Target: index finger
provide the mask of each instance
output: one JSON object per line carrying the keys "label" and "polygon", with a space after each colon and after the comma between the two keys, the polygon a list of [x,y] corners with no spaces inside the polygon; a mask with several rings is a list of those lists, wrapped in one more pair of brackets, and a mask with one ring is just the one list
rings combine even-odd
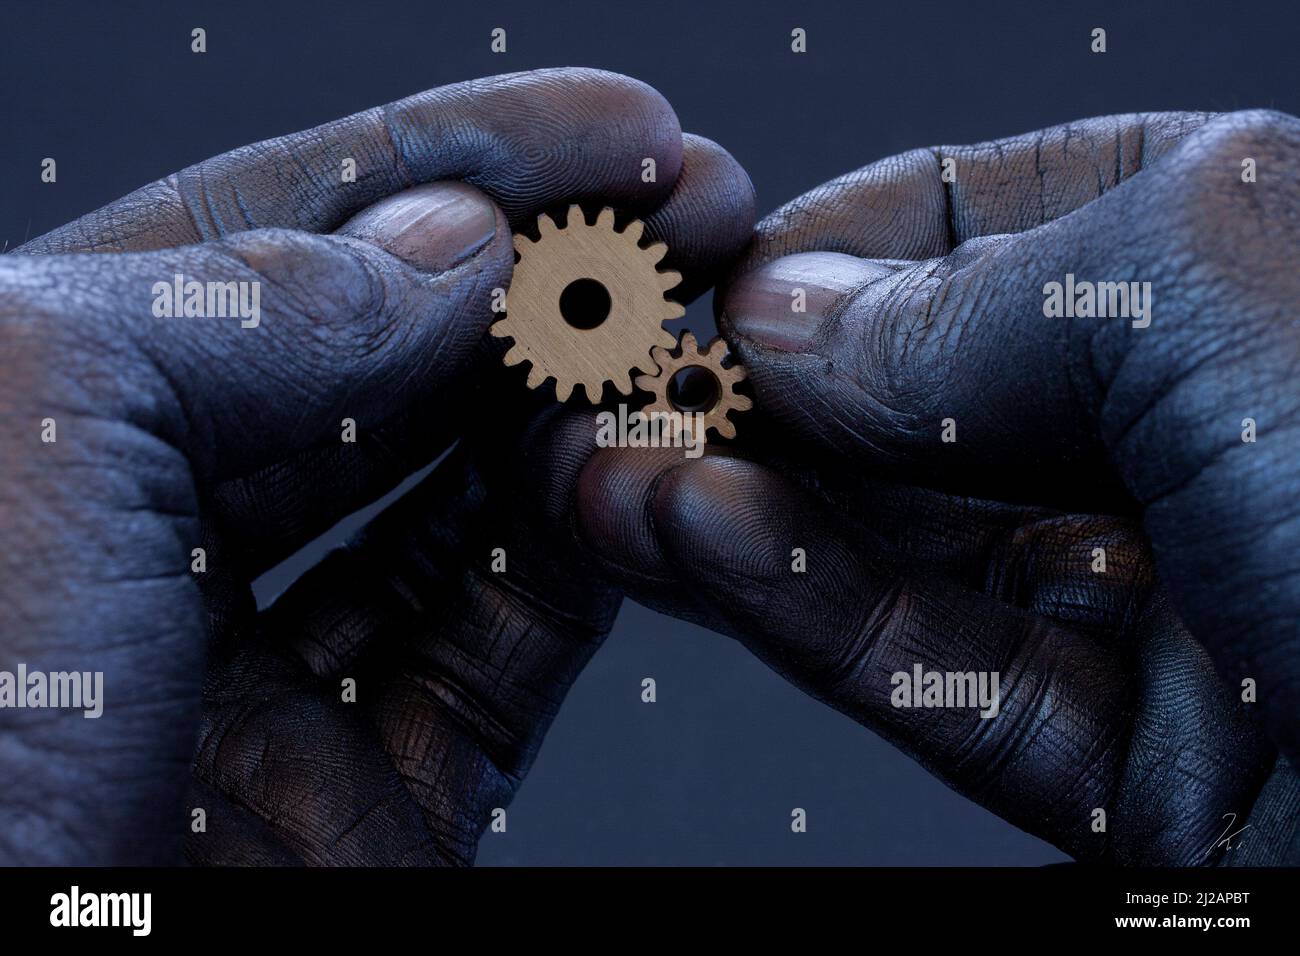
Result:
{"label": "index finger", "polygon": [[1096,117],[976,145],[923,147],[875,162],[812,189],[765,217],[756,227],[754,242],[734,273],[739,275],[774,259],[800,252],[835,252],[864,258],[918,260],[943,256],[970,238],[1025,231],[1070,213],[1145,168],[1216,114],[1170,112]]}
{"label": "index finger", "polygon": [[[668,196],[682,166],[682,136],[677,117],[665,99],[650,86],[619,74],[584,68],[560,68],[478,79],[434,89],[307,130],[236,149],[178,172],[23,245],[18,252],[35,253],[147,251],[195,243],[252,229],[271,227],[330,232],[366,206],[400,190],[437,180],[458,179],[475,185],[495,201],[515,228],[546,205],[597,200],[639,213],[655,207]],[[355,162],[355,181],[345,181],[344,160]],[[642,181],[647,158],[654,161],[654,180]]]}

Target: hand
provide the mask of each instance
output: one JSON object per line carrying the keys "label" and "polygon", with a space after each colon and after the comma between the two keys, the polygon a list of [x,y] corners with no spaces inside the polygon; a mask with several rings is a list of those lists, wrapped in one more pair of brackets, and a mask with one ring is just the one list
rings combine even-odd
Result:
{"label": "hand", "polygon": [[[559,70],[506,76],[439,89],[308,131],[233,151],[163,180],[0,258],[0,436],[5,448],[0,497],[0,670],[104,672],[102,717],[65,710],[0,709],[0,860],[84,864],[175,861],[199,807],[207,828],[188,839],[192,862],[469,863],[493,809],[509,803],[574,677],[607,632],[620,598],[579,559],[569,560],[559,535],[590,434],[565,433],[514,378],[502,385],[498,343],[484,344],[493,290],[510,285],[513,229],[571,201],[607,204],[647,219],[647,239],[666,240],[685,283],[674,296],[696,296],[750,237],[753,196],[746,174],[714,143],[682,134],[669,105],[642,83],[594,70]],[[460,441],[426,481],[258,614],[248,584],[260,574]],[[154,286],[187,280],[258,283],[259,318],[155,318]],[[343,158],[356,158],[357,181],[340,183]],[[356,421],[356,443],[340,441],[345,417]],[[491,571],[493,548],[505,549],[506,573]],[[656,160],[657,181],[641,181],[645,157]],[[196,547],[205,548],[206,571],[192,573]],[[344,702],[344,678],[355,681],[355,703]]]}
{"label": "hand", "polygon": [[[1300,397],[1295,303],[1300,297],[1300,180],[1292,168],[1300,122],[1275,113],[1176,115],[1095,119],[983,146],[911,151],[823,185],[765,219],[722,300],[719,322],[748,371],[765,421],[746,424],[756,460],[600,451],[580,481],[580,533],[633,598],[733,635],[796,684],[888,737],[969,797],[1081,859],[1170,864],[1300,861],[1295,763],[1300,754]],[[1001,705],[995,718],[971,708],[907,709],[890,698],[919,662],[925,671],[999,673]],[[1080,281],[1149,283],[1149,317],[1047,317],[1046,295],[1070,273]],[[944,159],[955,160],[955,181],[943,181]],[[794,548],[806,552],[806,573],[795,569]],[[1250,418],[1259,440],[1242,441]],[[1250,158],[1258,181],[1242,180]]]}

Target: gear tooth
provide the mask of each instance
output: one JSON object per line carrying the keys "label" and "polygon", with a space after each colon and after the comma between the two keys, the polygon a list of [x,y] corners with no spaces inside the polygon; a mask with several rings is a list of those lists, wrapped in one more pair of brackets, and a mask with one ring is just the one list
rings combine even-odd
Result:
{"label": "gear tooth", "polygon": [[580,225],[586,226],[586,216],[579,204],[571,204],[567,209],[566,226],[569,228]]}
{"label": "gear tooth", "polygon": [[508,327],[507,321],[503,319],[489,325],[489,333],[495,337],[512,337]]}
{"label": "gear tooth", "polygon": [[731,400],[731,405],[734,410],[739,411],[745,411],[753,408],[753,402],[749,397],[741,394],[733,394]]}
{"label": "gear tooth", "polygon": [[546,373],[534,362],[531,367],[527,377],[527,383],[528,387],[533,389],[537,388],[543,384],[547,377]]}
{"label": "gear tooth", "polygon": [[680,318],[686,314],[685,306],[672,300],[665,299],[666,313],[666,320],[671,320]]}
{"label": "gear tooth", "polygon": [[611,380],[612,383],[619,393],[626,396],[631,394],[632,390],[632,385],[630,373],[624,373],[621,377],[617,377]]}
{"label": "gear tooth", "polygon": [[613,232],[615,223],[615,217],[613,209],[609,207],[603,207],[598,215],[596,225]]}
{"label": "gear tooth", "polygon": [[563,402],[567,401],[573,392],[574,384],[570,381],[562,380],[557,377],[556,382],[556,396],[558,401]]}
{"label": "gear tooth", "polygon": [[514,366],[519,364],[526,359],[523,349],[517,344],[510,347],[503,358],[504,364],[508,366]]}
{"label": "gear tooth", "polygon": [[618,385],[616,378],[595,378],[583,383],[584,392],[587,398],[588,402],[594,405],[601,401],[604,385],[606,381],[612,382],[617,389]]}
{"label": "gear tooth", "polygon": [[638,244],[644,232],[644,223],[639,220],[632,220],[623,230],[622,235],[630,242],[634,245]]}
{"label": "gear tooth", "polygon": [[688,350],[693,351],[698,355],[700,352],[696,338],[693,332],[689,331],[685,331],[682,335],[681,340],[681,344],[683,351],[683,356],[685,356]]}
{"label": "gear tooth", "polygon": [[524,234],[518,233],[513,236],[513,245],[515,252],[522,257],[528,253],[528,248],[536,244]]}
{"label": "gear tooth", "polygon": [[656,264],[662,260],[666,255],[668,251],[666,243],[660,242],[656,242],[643,250],[652,260]]}
{"label": "gear tooth", "polygon": [[644,372],[649,376],[656,378],[662,374],[664,362],[653,355],[653,353],[640,356],[636,359],[631,367],[636,370]]}
{"label": "gear tooth", "polygon": [[559,230],[555,222],[548,214],[542,214],[538,216],[537,224],[539,233],[542,237],[556,234]]}
{"label": "gear tooth", "polygon": [[681,273],[675,270],[667,270],[658,273],[661,289],[666,292],[681,284],[682,278]]}
{"label": "gear tooth", "polygon": [[634,382],[637,388],[653,392],[657,381],[657,377],[647,374],[636,376]]}
{"label": "gear tooth", "polygon": [[714,426],[721,436],[729,439],[735,437],[736,433],[735,425],[725,415],[720,417]]}

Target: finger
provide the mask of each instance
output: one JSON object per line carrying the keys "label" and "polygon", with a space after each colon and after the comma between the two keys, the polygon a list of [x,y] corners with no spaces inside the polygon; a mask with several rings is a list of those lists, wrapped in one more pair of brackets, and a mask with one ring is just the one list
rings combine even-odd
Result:
{"label": "finger", "polygon": [[910,567],[937,574],[962,586],[1088,634],[1104,645],[1130,631],[1156,585],[1150,546],[1137,520],[1107,515],[1067,514],[1041,508],[947,495],[908,485],[871,481],[822,470],[816,488],[824,505],[845,519],[841,532],[851,540],[897,553]]}
{"label": "finger", "polygon": [[[440,414],[435,402],[402,411],[388,421],[363,429],[354,445],[332,441],[272,465],[257,474],[227,482],[216,489],[215,516],[230,546],[251,576],[261,573],[356,509],[382,496],[412,473],[435,459],[454,434],[463,434],[485,421],[498,432],[507,416],[526,421],[539,406],[501,364],[501,350],[488,346],[474,358],[474,389],[461,392],[456,415]],[[754,216],[754,193],[747,174],[727,152],[706,138],[684,135],[681,170],[665,203],[647,217],[644,243],[666,242],[670,250],[663,265],[681,272],[683,283],[668,295],[685,303],[711,285],[747,243]]]}
{"label": "finger", "polygon": [[354,705],[344,704],[338,685],[327,689],[299,665],[264,644],[244,641],[232,657],[211,661],[205,689],[202,728],[193,754],[191,799],[207,812],[207,830],[186,836],[186,857],[196,865],[306,862],[310,865],[441,865],[461,862],[430,838],[422,810],[411,797],[388,757],[374,745],[374,731],[358,718]]}
{"label": "finger", "polygon": [[[794,683],[887,737],[958,789],[1012,822],[1057,844],[1079,858],[1143,862],[1196,862],[1212,844],[1227,809],[1245,816],[1272,763],[1270,750],[1253,732],[1241,706],[1218,685],[1201,651],[1157,604],[1146,606],[1141,623],[1149,635],[1141,647],[1117,648],[933,576],[910,573],[889,552],[860,549],[840,536],[841,519],[812,505],[797,490],[761,467],[733,458],[683,462],[661,471],[630,497],[631,473],[647,476],[643,462],[625,468],[630,452],[605,452],[593,459],[580,479],[578,530],[631,597],[672,613],[682,613],[736,638]],[[966,674],[998,675],[997,707],[899,707],[895,674],[912,675],[918,664],[927,672]],[[1096,834],[1090,825],[1097,807],[1107,811],[1109,836]],[[795,571],[791,559],[794,547],[805,550],[806,570]]]}
{"label": "finger", "polygon": [[[76,328],[76,347],[94,353],[102,369],[93,384],[107,414],[154,434],[184,452],[201,485],[254,472],[296,451],[343,440],[348,418],[361,430],[416,402],[454,391],[488,322],[491,289],[507,286],[512,265],[511,239],[503,216],[481,192],[462,184],[435,184],[400,194],[348,227],[370,239],[260,229],[201,246],[141,255],[33,257],[19,260],[33,282],[48,281],[83,299],[91,321]],[[208,317],[180,314],[191,303]],[[178,275],[183,293],[174,295]]]}
{"label": "finger", "polygon": [[747,173],[729,153],[710,139],[684,133],[681,171],[667,200],[646,218],[645,241],[667,243],[668,251],[663,266],[682,272],[682,283],[668,293],[669,297],[688,304],[713,285],[723,270],[730,267],[749,241],[755,217],[755,193]]}
{"label": "finger", "polygon": [[[361,709],[369,715],[399,773],[440,837],[440,844],[468,860],[493,808],[506,805],[526,772],[571,682],[608,632],[620,597],[598,579],[594,568],[562,550],[576,476],[594,441],[595,423],[579,418],[555,427],[543,423],[523,441],[523,451],[484,465],[460,447],[417,489],[379,517],[357,539],[310,571],[262,615],[262,631],[288,648],[327,684],[354,676]],[[222,755],[223,766],[234,773],[242,763],[237,755]],[[226,779],[231,794],[257,781]],[[468,808],[449,817],[447,807]]]}
{"label": "finger", "polygon": [[[863,480],[858,475],[821,467],[815,473],[782,461],[780,474],[837,516],[840,535],[860,549],[892,554],[907,569],[946,580],[1086,633],[1105,645],[1127,632],[1150,597],[1155,583],[1150,545],[1135,520],[1105,515],[1065,514],[1050,509],[948,495],[908,485]],[[584,501],[640,501],[673,469],[688,463],[678,450],[664,449],[598,452],[583,475],[594,490]],[[651,587],[671,582],[656,576],[663,558],[647,524],[623,525],[631,510],[621,507],[585,509],[583,521],[600,526],[598,537],[619,539],[626,551],[621,573],[645,573]],[[730,455],[717,449],[710,455]]]}
{"label": "finger", "polygon": [[917,149],[873,163],[815,188],[767,216],[756,228],[754,242],[735,271],[739,275],[771,260],[795,253],[821,251],[874,259],[920,260],[943,256],[970,238],[1023,231],[1043,224],[1081,207],[1155,162],[1189,134],[1213,118],[1213,114],[1173,112],[1097,117],[981,144]]}
{"label": "finger", "polygon": [[[190,244],[253,229],[284,228],[326,233],[384,197],[422,183],[454,178],[475,184],[504,210],[512,226],[518,227],[545,206],[589,200],[607,202],[638,212],[653,208],[671,189],[681,164],[682,138],[675,114],[659,93],[637,80],[599,70],[564,68],[506,75],[438,88],[308,130],[236,149],[165,178],[22,247],[23,252],[140,251]],[[651,183],[642,181],[643,160],[654,159],[658,176]],[[343,162],[355,159],[356,181],[343,181]]]}

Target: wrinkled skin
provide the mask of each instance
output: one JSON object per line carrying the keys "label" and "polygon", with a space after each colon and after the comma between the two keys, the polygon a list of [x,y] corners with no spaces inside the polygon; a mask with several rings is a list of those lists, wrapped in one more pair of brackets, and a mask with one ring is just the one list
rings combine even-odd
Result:
{"label": "wrinkled skin", "polygon": [[[882,161],[820,187],[767,217],[718,301],[720,325],[748,370],[761,412],[743,426],[747,450],[685,462],[679,454],[600,450],[580,476],[579,534],[631,597],[735,637],[795,684],[887,737],[965,795],[1082,860],[1131,864],[1300,863],[1300,788],[1293,767],[1300,756],[1300,349],[1295,310],[1300,297],[1300,182],[1293,170],[1300,120],[1271,113],[1104,117],[981,146],[919,150]],[[1043,285],[1069,274],[1091,281],[1151,281],[1152,325],[1140,330],[1125,319],[1045,318]],[[983,721],[973,709],[904,709],[891,706],[892,672],[925,670],[1000,672],[1001,714]],[[944,158],[956,159],[956,181],[946,187],[939,174]],[[806,550],[807,573],[792,572],[792,548]],[[1243,158],[1257,161],[1258,182],[1242,182]],[[1258,442],[1241,441],[1245,417],[1258,422]],[[1258,703],[1242,701],[1243,678],[1257,682]],[[1107,550],[1106,573],[1091,570],[1095,547]],[[956,420],[956,443],[940,441],[946,418]],[[792,311],[794,289],[806,290],[807,313]],[[1093,830],[1095,808],[1106,811],[1106,831]]]}
{"label": "wrinkled skin", "polygon": [[[801,687],[890,738],[963,793],[1080,859],[1131,863],[1296,862],[1297,780],[1277,751],[1297,757],[1295,422],[1296,181],[1284,170],[1297,145],[1296,120],[1271,114],[1133,117],[1090,121],[992,145],[907,153],[828,184],[765,219],[720,300],[720,324],[749,370],[761,407],[743,425],[744,444],[693,462],[666,451],[590,450],[591,420],[519,401],[521,382],[501,379],[484,336],[487,290],[509,284],[509,228],[576,198],[645,215],[697,295],[747,242],[753,201],[745,175],[713,144],[681,135],[667,105],[639,83],[587,71],[553,71],[461,85],[202,164],[35,242],[0,262],[0,430],[7,450],[0,505],[6,545],[0,577],[0,665],[107,671],[105,717],[0,711],[0,858],[31,863],[173,861],[194,805],[207,808],[208,830],[187,842],[193,862],[467,863],[494,807],[508,804],[572,680],[608,630],[620,593],[734,636]],[[149,284],[176,271],[229,278],[232,269],[264,281],[264,334],[147,320]],[[247,582],[457,440],[461,443],[419,488],[258,615]],[[1043,318],[1041,287],[1070,271],[1084,278],[1154,282],[1154,324]],[[1001,714],[891,708],[889,674],[919,661],[931,669],[1000,671]],[[347,191],[332,185],[339,155],[367,156],[372,174]],[[792,286],[809,290],[803,334],[789,306]],[[937,173],[942,156],[958,159],[958,180],[946,191]],[[188,573],[195,541],[208,548],[208,573]],[[41,446],[38,422],[56,416],[60,442]],[[360,443],[337,441],[342,417],[358,419]],[[639,183],[644,155],[658,158],[659,184]],[[1260,422],[1260,442],[1240,444],[1240,419]],[[491,547],[508,551],[508,575],[488,571]],[[1259,183],[1240,183],[1241,157],[1257,159]],[[1241,677],[1259,682],[1259,704],[1240,701]],[[342,677],[358,680],[358,704],[340,702]],[[807,550],[808,573],[791,574],[791,548]],[[937,441],[945,417],[958,421],[958,443]],[[1106,575],[1089,567],[1096,546],[1107,549]],[[1108,812],[1104,835],[1090,828],[1096,807]]]}
{"label": "wrinkled skin", "polygon": [[[749,241],[754,199],[747,175],[714,143],[682,134],[669,104],[641,82],[591,70],[553,70],[460,84],[216,158],[154,184],[0,259],[0,531],[0,669],[104,671],[104,713],[4,709],[0,721],[0,862],[44,863],[206,863],[467,864],[495,808],[509,804],[572,680],[609,630],[620,597],[554,527],[567,521],[574,484],[594,432],[568,429],[499,367],[500,349],[484,344],[492,289],[508,287],[513,263],[510,233],[547,208],[607,204],[647,219],[647,239],[667,241],[687,299],[706,289]],[[460,441],[428,479],[259,614],[248,586],[256,576]],[[261,282],[261,326],[243,330],[235,319],[154,319],[151,286],[179,271],[188,279]],[[343,156],[357,158],[358,182],[338,183]],[[188,835],[193,806],[206,810],[206,832]],[[191,549],[206,548],[207,572],[191,574]],[[343,418],[357,421],[358,442],[340,442]],[[489,570],[495,547],[507,551],[507,574]],[[657,183],[641,181],[642,158],[656,159]],[[57,442],[42,444],[40,422],[56,419]],[[343,678],[356,680],[356,703],[342,702]]]}

